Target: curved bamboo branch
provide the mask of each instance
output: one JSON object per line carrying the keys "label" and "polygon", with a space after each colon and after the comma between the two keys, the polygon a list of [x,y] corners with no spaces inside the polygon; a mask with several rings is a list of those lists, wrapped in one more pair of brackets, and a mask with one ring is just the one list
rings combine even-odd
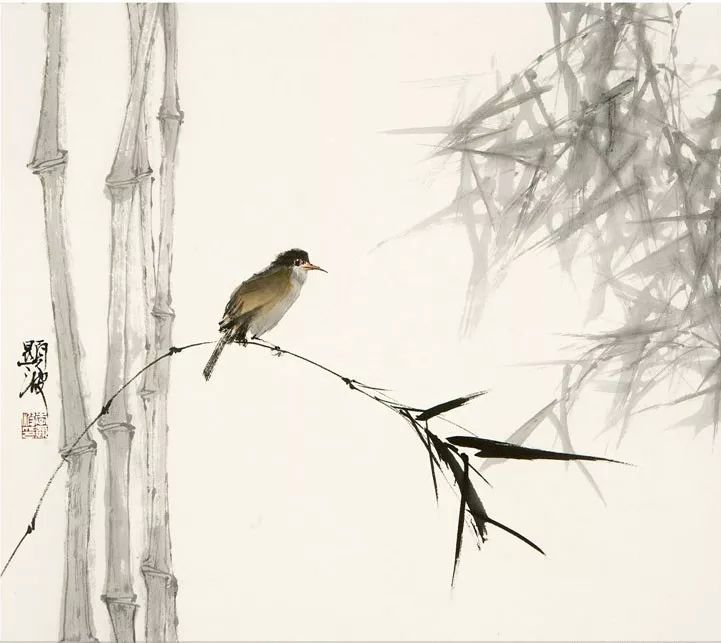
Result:
{"label": "curved bamboo branch", "polygon": [[[190,348],[207,345],[216,345],[216,340],[194,343],[178,347],[171,347],[166,353],[155,358],[152,362],[148,363],[139,370],[109,397],[105,402],[99,413],[84,428],[70,445],[69,449],[73,449],[86,439],[90,431],[103,417],[107,415],[115,399],[124,394],[127,388],[159,362]],[[3,566],[0,577],[4,575],[27,536],[35,532],[37,519],[48,492],[58,474],[68,460],[63,458],[50,475],[39,498],[25,532]]]}
{"label": "curved bamboo branch", "polygon": [[[347,376],[308,357],[262,340],[248,340],[244,346],[256,346],[277,355],[287,355],[321,370],[339,380],[352,391],[357,392],[383,406],[402,418],[415,430],[425,449],[430,441],[436,452],[429,451],[431,462],[437,467],[444,463],[450,471],[458,488],[465,488],[467,492],[465,501],[480,540],[485,540],[485,524],[491,524],[511,534],[543,554],[541,549],[524,536],[488,516],[472,483],[464,481],[463,456],[452,442],[458,438],[441,439],[428,429],[428,420],[436,418],[446,421],[474,436],[472,448],[502,450],[502,456],[495,452],[491,456],[476,455],[483,457],[518,459],[589,460],[605,460],[598,457],[538,450],[511,443],[480,438],[460,425],[445,418],[443,414],[486,392],[477,392],[425,409],[421,409],[396,401],[385,393],[385,389],[374,387]],[[216,339],[171,348],[138,371],[108,399],[100,412],[80,436],[82,438],[98,420],[108,413],[115,399],[148,370],[172,356],[191,348],[216,344]],[[49,487],[63,463],[61,463],[48,481],[33,516],[28,532],[34,531],[34,522]],[[470,466],[470,470],[482,477],[475,467]],[[611,460],[605,461],[620,464],[627,464]],[[25,538],[27,533],[21,540],[16,550]]]}

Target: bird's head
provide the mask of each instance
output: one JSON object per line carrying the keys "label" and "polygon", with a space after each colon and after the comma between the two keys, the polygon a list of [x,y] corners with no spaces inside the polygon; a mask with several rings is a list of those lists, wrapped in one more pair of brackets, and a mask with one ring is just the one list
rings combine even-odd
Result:
{"label": "bird's head", "polygon": [[309,261],[309,256],[306,251],[296,248],[280,253],[273,262],[273,264],[287,267],[292,269],[301,271],[305,273],[312,270],[319,270],[327,273],[327,271],[320,267],[313,264]]}

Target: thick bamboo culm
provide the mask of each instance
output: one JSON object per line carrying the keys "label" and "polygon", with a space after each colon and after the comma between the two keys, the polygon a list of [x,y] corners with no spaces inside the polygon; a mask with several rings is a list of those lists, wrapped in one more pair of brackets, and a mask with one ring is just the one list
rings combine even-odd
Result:
{"label": "thick bamboo culm", "polygon": [[[128,341],[131,329],[127,328],[128,268],[128,232],[134,197],[138,193],[137,160],[136,153],[138,132],[146,86],[151,49],[158,12],[158,4],[148,4],[144,7],[129,95],[122,129],[111,171],[106,180],[111,202],[111,265],[108,322],[108,354],[105,385],[106,399],[124,384],[126,373],[126,364],[131,357],[128,353]],[[101,432],[108,445],[108,468],[106,486],[106,554],[107,562],[105,588],[102,598],[107,604],[115,641],[135,641],[134,619],[137,607],[133,584],[130,549],[129,484],[130,451],[134,430],[128,410],[128,398],[124,393],[115,399],[99,422]]]}
{"label": "thick bamboo culm", "polygon": [[80,436],[88,422],[81,372],[81,350],[78,336],[73,289],[68,263],[64,193],[67,153],[60,148],[58,119],[60,103],[60,85],[62,64],[64,4],[50,4],[45,7],[47,15],[47,49],[39,124],[30,169],[40,177],[43,193],[50,279],[50,292],[53,308],[61,394],[62,430],[61,454],[68,462],[67,519],[60,633],[60,641],[95,641],[92,610],[89,597],[89,575],[88,552],[92,501],[95,487],[95,464],[96,443],[88,434]]}
{"label": "thick bamboo culm", "polygon": [[[149,370],[144,387],[144,400],[150,410],[150,420],[147,424],[147,507],[149,514],[146,547],[141,569],[145,582],[147,595],[145,639],[156,641],[177,641],[177,620],[176,606],[177,582],[173,573],[169,521],[167,462],[168,430],[167,413],[170,362],[165,359]],[[172,260],[175,166],[178,135],[183,116],[179,106],[177,84],[176,5],[164,4],[161,11],[165,50],[164,91],[159,116],[162,138],[162,154],[159,185],[160,225],[157,272],[153,283],[155,297],[152,308],[153,347],[148,351],[152,355],[159,355],[168,351],[171,345],[172,325],[175,314],[171,306],[170,279]]]}

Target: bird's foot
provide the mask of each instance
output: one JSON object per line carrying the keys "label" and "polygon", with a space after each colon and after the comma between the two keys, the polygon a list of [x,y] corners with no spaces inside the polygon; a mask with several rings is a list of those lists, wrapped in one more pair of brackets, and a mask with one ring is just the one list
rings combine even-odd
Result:
{"label": "bird's foot", "polygon": [[250,338],[254,341],[260,342],[270,349],[272,353],[277,356],[280,356],[283,352],[280,346],[271,343],[259,336],[254,335]]}

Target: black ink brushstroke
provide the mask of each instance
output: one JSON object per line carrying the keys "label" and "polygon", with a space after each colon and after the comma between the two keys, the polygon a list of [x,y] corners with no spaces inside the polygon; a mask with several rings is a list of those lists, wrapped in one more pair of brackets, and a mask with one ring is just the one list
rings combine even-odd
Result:
{"label": "black ink brushstroke", "polygon": [[[540,553],[545,555],[544,551],[532,541],[518,532],[490,517],[487,513],[473,485],[469,485],[467,489],[467,508],[473,518],[480,540],[485,543],[487,536],[486,524],[491,524],[514,536]],[[443,462],[450,468],[458,486],[463,478],[463,470],[454,455],[456,447],[445,443],[431,433],[430,437]]]}
{"label": "black ink brushstroke", "polygon": [[629,464],[624,462],[603,457],[593,456],[571,453],[558,452],[532,448],[494,440],[470,436],[450,436],[447,441],[457,446],[477,450],[476,456],[482,458],[500,458],[522,460],[533,460],[537,459],[571,461],[575,460],[596,461],[601,461],[619,464]]}
{"label": "black ink brushstroke", "polygon": [[467,498],[467,490],[469,478],[469,467],[468,456],[464,454],[461,457],[464,465],[463,472],[463,478],[460,487],[460,505],[459,512],[456,535],[453,570],[452,573],[451,586],[453,586],[460,557],[462,543],[462,539]]}
{"label": "black ink brushstroke", "polygon": [[427,409],[415,417],[417,421],[425,421],[443,413],[444,413],[459,407],[471,400],[487,393],[489,391],[483,390],[468,395],[453,399],[449,401],[438,404]]}

